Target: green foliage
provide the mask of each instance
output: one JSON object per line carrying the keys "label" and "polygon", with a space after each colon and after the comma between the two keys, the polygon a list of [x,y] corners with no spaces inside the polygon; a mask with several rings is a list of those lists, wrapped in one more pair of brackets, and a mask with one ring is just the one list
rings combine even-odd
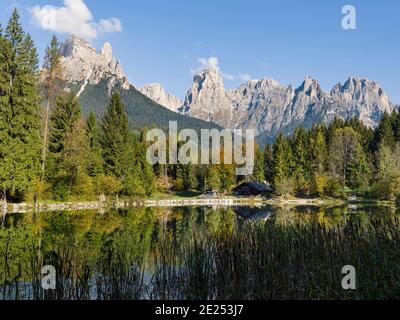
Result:
{"label": "green foliage", "polygon": [[394,200],[398,193],[400,189],[400,144],[397,144],[396,148],[393,150],[388,146],[384,142],[380,147],[377,154],[378,170],[377,177],[374,188],[374,192],[377,197],[387,200]]}
{"label": "green foliage", "polygon": [[102,130],[100,138],[100,143],[102,150],[106,174],[111,175],[122,180],[131,175],[132,167],[134,162],[133,139],[132,134],[129,129],[127,116],[119,94],[114,93],[109,106],[101,124]]}
{"label": "green foliage", "polygon": [[211,190],[220,190],[221,188],[221,183],[220,176],[218,171],[218,167],[215,165],[210,165],[207,171],[206,182],[206,189]]}
{"label": "green foliage", "polygon": [[23,31],[20,22],[20,18],[16,10],[14,10],[3,36],[0,36],[0,155],[0,190],[7,191],[7,197],[22,200],[37,179],[40,167],[40,107],[37,83],[38,83],[38,62],[36,49],[30,36]]}
{"label": "green foliage", "polygon": [[88,171],[89,175],[93,177],[101,175],[103,172],[103,161],[101,153],[101,149],[99,140],[100,132],[97,122],[96,118],[93,111],[90,111],[86,123],[86,135],[90,150],[89,156],[89,160]]}
{"label": "green foliage", "polygon": [[[140,131],[145,127],[149,128],[156,127],[168,132],[169,125],[169,121],[177,121],[180,129],[189,128],[200,131],[202,129],[211,129],[215,128],[220,129],[219,125],[175,113],[165,108],[148,98],[133,87],[126,90],[116,84],[115,88],[115,92],[119,93],[121,101],[126,108],[127,116],[131,128]],[[88,84],[79,98],[79,100],[86,115],[92,107],[95,113],[100,116],[104,116],[110,101],[108,85],[108,80],[103,80],[97,85]]]}
{"label": "green foliage", "polygon": [[284,177],[283,178],[279,178],[274,181],[275,193],[278,196],[282,196],[286,197],[294,193],[294,182],[290,178]]}
{"label": "green foliage", "polygon": [[63,95],[59,96],[56,103],[56,107],[51,117],[51,125],[50,148],[50,152],[54,155],[58,155],[64,151],[65,145],[65,141],[67,136],[73,128],[76,123],[81,116],[81,110],[77,99],[76,98],[74,93],[69,93],[67,96]]}
{"label": "green foliage", "polygon": [[394,122],[396,114],[390,115],[388,113],[384,113],[384,114],[380,122],[378,127],[375,132],[374,137],[373,145],[376,150],[378,149],[380,145],[384,144],[390,148],[394,148],[395,144],[396,144],[394,128]]}
{"label": "green foliage", "polygon": [[96,194],[101,195],[103,194],[107,196],[113,196],[120,193],[123,188],[123,186],[121,182],[117,179],[111,176],[107,176],[101,175],[103,176],[98,176],[95,180],[95,190]]}
{"label": "green foliage", "polygon": [[264,154],[257,146],[255,153],[255,159],[254,168],[252,176],[252,180],[257,182],[264,183],[266,179],[265,176],[265,161]]}
{"label": "green foliage", "polygon": [[291,170],[293,166],[293,156],[292,149],[288,140],[288,139],[283,136],[283,134],[279,134],[273,146],[272,172],[274,182],[287,178],[291,175]]}

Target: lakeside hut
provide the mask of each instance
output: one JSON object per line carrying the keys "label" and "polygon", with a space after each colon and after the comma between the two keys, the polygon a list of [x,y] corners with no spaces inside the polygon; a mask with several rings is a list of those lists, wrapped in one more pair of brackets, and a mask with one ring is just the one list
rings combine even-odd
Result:
{"label": "lakeside hut", "polygon": [[267,194],[273,192],[272,185],[255,182],[244,182],[237,187],[233,190],[233,194],[238,197],[249,196],[253,197]]}

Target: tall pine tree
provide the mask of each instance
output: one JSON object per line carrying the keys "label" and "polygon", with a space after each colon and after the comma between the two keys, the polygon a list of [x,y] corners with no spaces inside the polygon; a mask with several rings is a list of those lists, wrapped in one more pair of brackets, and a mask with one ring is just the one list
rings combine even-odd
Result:
{"label": "tall pine tree", "polygon": [[74,126],[76,122],[81,116],[81,109],[79,105],[78,101],[74,93],[70,93],[66,96],[62,95],[57,100],[55,109],[52,114],[51,119],[51,129],[50,144],[49,148],[51,153],[54,155],[60,154],[64,150],[66,137],[71,130]]}
{"label": "tall pine tree", "polygon": [[54,35],[50,44],[46,49],[44,60],[43,72],[42,76],[43,80],[43,89],[46,106],[44,117],[43,133],[42,160],[41,168],[42,172],[41,178],[43,179],[45,174],[45,168],[48,149],[50,125],[50,118],[51,112],[54,107],[56,97],[60,94],[60,90],[61,88],[60,83],[62,79],[61,64],[60,45],[56,37]]}
{"label": "tall pine tree", "polygon": [[38,91],[38,61],[36,49],[30,36],[23,31],[18,12],[14,10],[4,33],[1,37],[0,56],[0,66],[1,70],[0,81],[0,185],[2,193],[7,192],[8,197],[22,199],[31,188],[38,176],[40,165],[40,103]]}
{"label": "tall pine tree", "polygon": [[126,112],[118,92],[112,95],[111,101],[104,116],[101,127],[100,143],[102,150],[106,174],[113,176],[123,181],[132,175],[133,166],[135,162],[134,160],[133,139],[132,134],[130,131]]}

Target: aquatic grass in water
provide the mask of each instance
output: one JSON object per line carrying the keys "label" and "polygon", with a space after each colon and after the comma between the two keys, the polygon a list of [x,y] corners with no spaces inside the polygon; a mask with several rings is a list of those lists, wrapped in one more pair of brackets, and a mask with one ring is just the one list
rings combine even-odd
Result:
{"label": "aquatic grass in water", "polygon": [[[36,225],[26,224],[22,226],[0,229],[0,298],[5,299],[38,299],[87,300],[134,299],[171,300],[192,299],[196,300],[259,299],[400,299],[400,219],[398,215],[389,211],[377,214],[377,209],[365,213],[348,215],[343,207],[323,214],[319,211],[306,213],[288,212],[276,209],[271,219],[267,221],[244,221],[234,215],[225,212],[198,210],[171,214],[169,222],[155,220],[156,212],[142,211],[127,212],[113,230],[97,232],[98,227],[85,226],[84,230],[77,228],[76,216],[49,216],[44,228],[35,229]],[[52,264],[57,270],[57,285],[54,291],[41,289],[41,266]],[[346,265],[353,265],[357,272],[357,291],[345,291],[342,287],[342,268]],[[221,221],[222,216],[236,221]]]}

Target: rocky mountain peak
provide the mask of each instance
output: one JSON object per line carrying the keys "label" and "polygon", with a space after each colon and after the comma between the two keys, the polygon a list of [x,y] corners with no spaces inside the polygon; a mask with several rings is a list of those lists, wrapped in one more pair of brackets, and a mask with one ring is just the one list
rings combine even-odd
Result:
{"label": "rocky mountain peak", "polygon": [[61,62],[63,69],[64,78],[68,81],[82,83],[81,92],[88,83],[95,85],[99,83],[103,79],[108,79],[109,91],[116,81],[120,82],[123,88],[128,89],[129,87],[129,83],[120,63],[112,55],[112,48],[109,42],[105,43],[100,52],[99,52],[90,44],[82,38],[75,36],[70,36],[61,46],[61,50],[60,52],[62,56]]}
{"label": "rocky mountain peak", "polygon": [[347,101],[357,101],[366,103],[370,103],[374,102],[386,105],[390,104],[389,99],[387,95],[383,90],[379,84],[375,82],[365,78],[350,77],[344,84],[339,83],[332,89],[331,93],[331,97],[343,99]]}
{"label": "rocky mountain peak", "polygon": [[177,112],[180,107],[182,107],[183,103],[181,100],[171,94],[167,93],[162,85],[158,83],[151,83],[153,84],[148,84],[141,88],[139,88],[139,91],[154,101],[172,111]]}
{"label": "rocky mountain peak", "polygon": [[112,48],[110,43],[108,42],[106,42],[103,46],[100,52],[105,58],[107,62],[108,61],[111,62],[113,58],[112,52]]}
{"label": "rocky mountain peak", "polygon": [[196,74],[192,85],[187,94],[183,106],[179,111],[185,114],[201,119],[215,122],[220,125],[227,128],[231,126],[233,106],[226,91],[219,71],[213,68],[207,68]]}
{"label": "rocky mountain peak", "polygon": [[96,52],[96,49],[86,41],[84,39],[74,35],[72,35],[66,39],[64,43],[61,44],[61,49],[60,54],[65,57],[82,57],[82,58],[88,55],[90,55]]}
{"label": "rocky mountain peak", "polygon": [[302,93],[312,98],[314,98],[322,95],[323,91],[317,80],[309,76],[307,76],[302,84],[296,91],[297,94]]}
{"label": "rocky mountain peak", "polygon": [[213,68],[207,68],[202,71],[194,76],[194,84],[197,85],[200,90],[204,87],[213,88],[219,87],[224,88],[224,86],[221,75],[220,75],[219,71]]}
{"label": "rocky mountain peak", "polygon": [[383,113],[393,111],[395,107],[377,82],[362,78],[351,77],[344,83],[337,84],[330,93],[325,92],[315,78],[307,76],[301,85],[296,89],[292,86],[285,86],[272,79],[266,78],[258,80],[252,80],[244,83],[236,89],[225,91],[221,77],[216,70],[205,70],[196,76],[191,89],[188,93],[183,107],[180,111],[194,117],[209,121],[213,121],[224,127],[247,128],[255,129],[270,138],[274,137],[279,132],[290,134],[299,125],[309,127],[316,123],[324,122],[329,123],[335,116],[346,120],[357,116],[365,125],[376,128]]}

